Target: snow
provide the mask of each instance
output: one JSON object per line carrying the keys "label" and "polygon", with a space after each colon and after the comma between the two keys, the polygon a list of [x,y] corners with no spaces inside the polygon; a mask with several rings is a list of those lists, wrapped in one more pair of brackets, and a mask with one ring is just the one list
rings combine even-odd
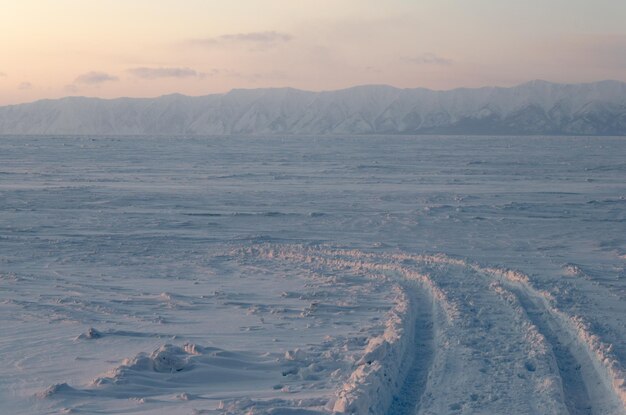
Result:
{"label": "snow", "polygon": [[[13,414],[52,413],[246,414],[574,414],[613,415],[626,413],[626,261],[626,140],[622,138],[384,137],[176,138],[8,137],[0,138],[0,355],[5,363],[0,381],[0,412]],[[256,99],[242,92],[239,100]]]}
{"label": "snow", "polygon": [[411,309],[412,304],[403,292],[386,319],[386,329],[381,335],[370,338],[355,369],[339,392],[337,399],[333,406],[333,411],[340,413],[356,413],[361,414],[374,413],[384,413],[390,407],[394,396],[399,394],[401,386],[406,375],[403,370],[407,362],[413,358],[412,354],[408,349],[414,337],[413,330],[416,318],[416,312]]}
{"label": "snow", "polygon": [[236,90],[223,94],[192,97],[175,94],[149,99],[122,98],[109,100],[81,97],[69,97],[58,100],[44,100],[26,104],[0,107],[0,134],[115,135],[215,135],[234,134],[241,135],[296,134],[301,135],[354,134],[445,134],[626,135],[626,82],[607,81],[584,84],[557,84],[539,80],[509,88],[491,87],[442,91],[422,89],[402,89],[378,85],[361,86],[335,91],[313,92],[284,88]]}

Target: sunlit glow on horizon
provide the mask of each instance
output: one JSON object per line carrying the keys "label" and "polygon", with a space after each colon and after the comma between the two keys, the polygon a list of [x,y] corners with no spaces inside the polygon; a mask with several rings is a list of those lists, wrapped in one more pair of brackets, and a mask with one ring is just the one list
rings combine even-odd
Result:
{"label": "sunlit glow on horizon", "polygon": [[626,80],[626,2],[619,0],[563,0],[522,2],[487,0],[442,2],[434,0],[415,2],[404,0],[377,1],[369,0],[319,1],[247,0],[235,2],[194,0],[111,0],[59,0],[52,2],[25,0],[4,3],[0,21],[4,36],[0,40],[0,105],[73,95],[109,98],[121,96],[146,97],[174,93],[197,95],[225,92],[233,88],[290,87],[311,90],[330,90],[364,84],[385,84],[401,87],[425,87],[435,89],[497,85],[508,86],[539,78],[557,82],[587,82],[608,79]]}

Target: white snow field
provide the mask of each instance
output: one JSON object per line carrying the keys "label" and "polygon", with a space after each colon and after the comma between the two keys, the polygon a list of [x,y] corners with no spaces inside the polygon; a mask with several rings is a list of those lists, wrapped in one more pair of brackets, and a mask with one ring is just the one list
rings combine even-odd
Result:
{"label": "white snow field", "polygon": [[0,139],[0,414],[6,414],[436,414],[519,414],[620,415],[626,412],[626,137],[441,137],[437,136],[285,137],[4,137]]}

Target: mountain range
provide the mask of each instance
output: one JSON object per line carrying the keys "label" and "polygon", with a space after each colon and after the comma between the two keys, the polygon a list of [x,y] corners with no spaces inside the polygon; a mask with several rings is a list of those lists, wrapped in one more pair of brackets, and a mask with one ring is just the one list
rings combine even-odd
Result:
{"label": "mountain range", "polygon": [[402,89],[381,85],[368,85],[333,91],[313,92],[288,88],[236,89],[227,93],[202,96],[167,95],[156,98],[126,98],[108,99],[73,97],[0,107],[0,134],[55,135],[275,135],[280,134],[313,135],[404,134],[530,135],[626,135],[626,82],[606,81],[582,84],[560,84],[543,81],[532,81],[513,87],[463,88],[445,91],[436,91],[422,88]]}

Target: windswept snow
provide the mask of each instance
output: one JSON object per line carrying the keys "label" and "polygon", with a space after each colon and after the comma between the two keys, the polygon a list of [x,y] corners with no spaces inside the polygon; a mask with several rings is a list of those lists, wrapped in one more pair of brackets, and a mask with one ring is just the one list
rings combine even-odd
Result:
{"label": "windswept snow", "polygon": [[0,382],[0,413],[291,414],[512,414],[622,415],[626,407],[626,237],[626,141],[621,138],[478,138],[406,137],[221,139],[5,137],[0,142],[0,355],[5,363]]}

